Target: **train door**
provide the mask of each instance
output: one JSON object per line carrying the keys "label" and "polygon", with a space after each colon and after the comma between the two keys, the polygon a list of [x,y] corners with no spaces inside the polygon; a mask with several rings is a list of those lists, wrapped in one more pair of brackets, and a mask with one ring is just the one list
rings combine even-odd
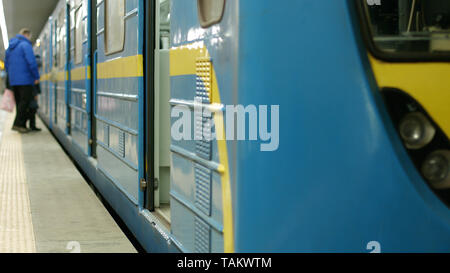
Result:
{"label": "train door", "polygon": [[85,154],[89,154],[89,137],[88,122],[89,116],[87,104],[88,93],[88,89],[90,77],[88,72],[90,69],[86,58],[88,51],[87,18],[88,4],[88,0],[70,0],[70,41],[71,45],[70,52],[70,90],[69,94],[70,122],[70,132],[72,137],[73,143],[81,149]]}
{"label": "train door", "polygon": [[55,49],[54,46],[54,22],[51,18],[50,20],[49,31],[50,31],[49,40],[49,56],[48,54],[49,65],[48,70],[49,68],[48,95],[48,119],[49,123],[48,124],[49,128],[52,128],[53,124],[53,105],[52,103],[54,95],[54,88],[55,84],[53,81],[53,57]]}
{"label": "train door", "polygon": [[38,37],[36,44],[37,55],[38,53],[40,57],[40,63],[38,63],[40,78],[41,93],[38,97],[38,104],[42,106],[40,108],[39,110],[41,114],[42,112],[42,108],[43,102],[42,91],[44,87],[45,73],[45,57],[44,59],[45,52],[44,39],[44,35],[43,37],[42,35]]}
{"label": "train door", "polygon": [[143,1],[105,0],[96,2],[97,20],[96,30],[97,50],[95,55],[94,74],[94,96],[95,100],[94,105],[96,133],[96,151],[97,167],[100,172],[126,196],[131,203],[138,205],[142,197],[139,188],[139,182],[143,173],[143,130],[142,125],[143,113],[143,103],[139,103],[144,99],[143,91],[144,87],[143,66],[143,29]]}
{"label": "train door", "polygon": [[171,0],[162,0],[160,1],[149,1],[147,9],[150,16],[146,16],[147,34],[147,86],[148,93],[147,100],[147,166],[149,186],[147,189],[146,207],[153,212],[168,226],[171,221],[170,196],[170,141],[171,137],[170,130],[170,77],[169,64],[170,34],[170,6]]}
{"label": "train door", "polygon": [[65,74],[66,66],[66,23],[66,5],[62,5],[59,11],[57,20],[55,24],[56,28],[56,52],[54,61],[57,72],[56,77],[56,92],[55,103],[56,101],[55,110],[55,123],[62,132],[65,132],[67,123],[66,120],[66,78]]}
{"label": "train door", "polygon": [[41,112],[44,117],[47,118],[48,114],[48,80],[47,76],[49,63],[48,58],[49,51],[48,42],[48,34],[46,29],[41,44],[43,48],[43,52],[42,57],[43,63],[42,72],[43,80],[41,83],[42,92],[40,96],[39,95],[40,101],[39,105],[41,105]]}

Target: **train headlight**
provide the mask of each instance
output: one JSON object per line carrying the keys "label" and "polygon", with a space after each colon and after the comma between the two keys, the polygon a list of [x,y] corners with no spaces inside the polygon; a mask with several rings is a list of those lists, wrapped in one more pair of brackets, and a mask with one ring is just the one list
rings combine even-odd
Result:
{"label": "train headlight", "polygon": [[438,189],[450,189],[450,150],[440,150],[430,154],[425,160],[422,166],[422,173],[427,180],[429,181],[433,188]]}
{"label": "train headlight", "polygon": [[399,129],[400,135],[408,149],[418,149],[422,148],[431,142],[435,135],[436,131],[432,124],[427,117],[423,114],[419,112],[414,112],[407,115],[401,120]]}

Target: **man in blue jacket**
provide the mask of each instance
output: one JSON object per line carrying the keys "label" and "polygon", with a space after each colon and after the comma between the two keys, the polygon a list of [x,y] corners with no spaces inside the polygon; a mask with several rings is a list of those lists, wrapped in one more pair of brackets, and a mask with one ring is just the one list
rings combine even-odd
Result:
{"label": "man in blue jacket", "polygon": [[[35,95],[34,86],[39,83],[40,77],[36,60],[33,50],[31,40],[32,35],[30,29],[22,29],[18,35],[9,41],[9,47],[6,52],[5,63],[5,68],[9,77],[9,83],[14,92],[17,106],[17,110],[16,119],[15,118],[13,129],[21,133],[26,133],[30,131],[26,128],[26,124],[28,117],[28,108]],[[36,128],[31,128],[32,130]]]}

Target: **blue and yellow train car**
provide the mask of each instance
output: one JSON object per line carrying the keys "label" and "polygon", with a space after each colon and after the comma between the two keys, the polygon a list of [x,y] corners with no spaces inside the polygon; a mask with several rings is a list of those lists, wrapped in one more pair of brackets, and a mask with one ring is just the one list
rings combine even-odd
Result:
{"label": "blue and yellow train car", "polygon": [[[190,0],[73,0],[61,2],[41,35],[41,51],[44,58],[40,115],[146,250],[152,252],[450,252],[450,106],[449,78],[450,44],[450,8],[446,0],[413,1],[335,0],[262,1]],[[65,55],[58,64],[52,60],[55,51]],[[66,14],[64,33],[61,21],[56,14]]]}

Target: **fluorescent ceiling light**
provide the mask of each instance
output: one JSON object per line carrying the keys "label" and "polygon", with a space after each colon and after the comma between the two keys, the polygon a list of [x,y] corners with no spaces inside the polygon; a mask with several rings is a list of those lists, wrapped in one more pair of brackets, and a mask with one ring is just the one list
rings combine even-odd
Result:
{"label": "fluorescent ceiling light", "polygon": [[0,24],[4,45],[5,51],[9,46],[9,42],[8,33],[5,16],[3,2],[3,0],[0,0]]}

